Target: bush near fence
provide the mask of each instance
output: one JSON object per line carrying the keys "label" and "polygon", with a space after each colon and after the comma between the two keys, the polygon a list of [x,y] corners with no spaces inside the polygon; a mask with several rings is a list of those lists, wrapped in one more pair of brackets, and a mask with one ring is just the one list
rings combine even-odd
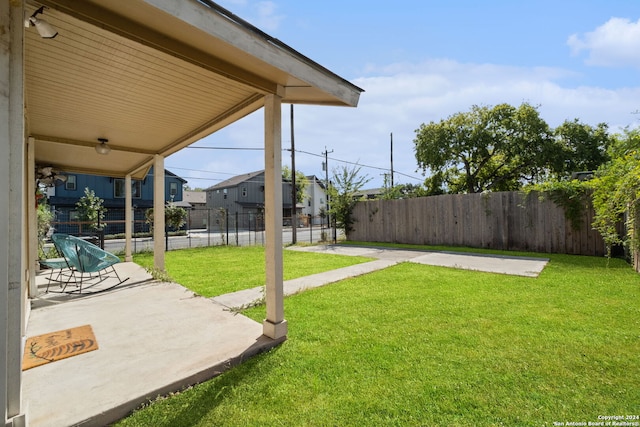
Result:
{"label": "bush near fence", "polygon": [[506,192],[444,195],[398,200],[370,200],[357,203],[353,212],[355,220],[354,229],[348,236],[349,240],[360,241],[432,245],[463,246],[467,247],[598,256],[606,255],[605,245],[601,236],[591,227],[594,211],[591,205],[586,206],[581,219],[581,225],[577,230],[565,216],[564,210],[548,198],[541,198],[538,193]]}

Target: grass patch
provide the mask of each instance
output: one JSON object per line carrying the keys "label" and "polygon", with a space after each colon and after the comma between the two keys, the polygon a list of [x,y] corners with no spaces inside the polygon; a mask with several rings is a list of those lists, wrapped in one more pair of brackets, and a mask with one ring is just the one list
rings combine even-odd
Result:
{"label": "grass patch", "polygon": [[[589,257],[546,255],[552,260],[537,279],[467,271],[407,263],[285,298],[285,310],[290,329],[289,338],[282,346],[252,359],[218,377],[172,397],[154,403],[116,425],[123,426],[363,426],[447,425],[464,426],[515,426],[552,425],[556,422],[597,422],[599,415],[640,414],[640,278],[623,261]],[[248,310],[244,313],[260,322],[264,316],[264,306]]]}
{"label": "grass patch", "polygon": [[[205,297],[211,297],[264,285],[265,281],[265,248],[260,246],[235,247],[229,246],[216,246],[212,247],[184,249],[165,252],[165,266],[168,276],[174,281]],[[312,253],[285,250],[283,255],[284,279],[288,280],[373,260],[372,258]],[[153,253],[148,253],[134,254],[134,262],[148,269],[153,267]]]}

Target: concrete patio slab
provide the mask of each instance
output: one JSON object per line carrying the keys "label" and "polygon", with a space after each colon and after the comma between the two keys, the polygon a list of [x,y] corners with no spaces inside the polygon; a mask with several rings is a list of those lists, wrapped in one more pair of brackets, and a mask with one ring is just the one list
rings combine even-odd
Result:
{"label": "concrete patio slab", "polygon": [[29,426],[105,425],[126,415],[142,403],[212,377],[248,357],[281,343],[262,336],[262,324],[235,313],[207,298],[196,296],[192,292],[177,284],[151,281],[145,270],[132,263],[121,263],[116,266],[119,273],[132,276],[130,281],[107,292],[88,295],[48,294],[34,301],[27,328],[27,337],[87,324],[92,327],[100,349],[23,371],[23,389],[24,403],[29,406]]}
{"label": "concrete patio slab", "polygon": [[409,262],[421,264],[447,267],[486,272],[529,277],[537,277],[542,271],[549,260],[545,258],[531,258],[476,254],[470,254],[439,252],[433,252],[410,259]]}
{"label": "concrete patio slab", "polygon": [[355,246],[347,245],[318,245],[320,246],[298,247],[291,248],[291,250],[307,251],[311,252],[370,257],[398,262],[413,262],[421,264],[440,266],[478,271],[530,277],[537,277],[549,261],[549,258],[537,258],[469,253],[441,251],[428,251],[397,249],[392,249],[380,247]]}
{"label": "concrete patio slab", "polygon": [[393,249],[378,247],[357,246],[347,245],[336,245],[330,244],[328,245],[302,246],[287,247],[288,250],[333,254],[341,255],[371,257],[371,258],[393,260],[397,262],[402,262],[414,257],[422,255],[424,251],[407,250],[399,249]]}

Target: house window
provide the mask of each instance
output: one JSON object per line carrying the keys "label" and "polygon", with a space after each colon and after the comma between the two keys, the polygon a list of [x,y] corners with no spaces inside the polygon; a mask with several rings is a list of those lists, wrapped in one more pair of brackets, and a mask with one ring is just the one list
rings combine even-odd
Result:
{"label": "house window", "polygon": [[[125,179],[114,179],[114,198],[125,198]],[[139,180],[132,180],[132,198],[141,198],[141,186],[142,182]]]}
{"label": "house window", "polygon": [[67,180],[65,183],[65,189],[67,190],[74,191],[77,189],[76,184],[76,175],[67,175]]}
{"label": "house window", "polygon": [[247,197],[247,188],[245,187],[243,187],[241,191],[242,197]]}
{"label": "house window", "polygon": [[223,189],[223,195],[224,193],[223,197],[224,199],[228,199],[227,198],[228,189],[224,188],[226,189]]}
{"label": "house window", "polygon": [[176,196],[178,193],[178,184],[175,182],[171,182],[170,185],[170,196]]}

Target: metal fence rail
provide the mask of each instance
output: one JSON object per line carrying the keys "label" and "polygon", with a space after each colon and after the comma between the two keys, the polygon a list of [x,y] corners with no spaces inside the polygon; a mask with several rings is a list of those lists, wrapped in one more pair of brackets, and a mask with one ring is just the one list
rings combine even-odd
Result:
{"label": "metal fence rail", "polygon": [[[194,209],[187,211],[187,217],[184,226],[179,230],[167,230],[165,241],[166,250],[200,247],[228,245],[236,246],[265,245],[265,229],[263,216],[251,213],[227,215],[225,211],[214,209]],[[116,253],[124,251],[125,244],[124,235],[125,227],[124,212],[119,212],[114,209],[107,212],[104,219],[100,221],[101,232],[96,232],[90,223],[78,221],[53,221],[52,226],[55,231],[75,235],[104,235],[103,249]],[[293,230],[291,217],[283,217],[283,243],[308,243],[331,242],[342,235],[334,227],[328,228],[327,217],[298,216],[297,227]],[[144,218],[144,214],[136,213],[132,222],[133,237],[131,250],[135,253],[153,250],[154,243],[151,228]]]}

